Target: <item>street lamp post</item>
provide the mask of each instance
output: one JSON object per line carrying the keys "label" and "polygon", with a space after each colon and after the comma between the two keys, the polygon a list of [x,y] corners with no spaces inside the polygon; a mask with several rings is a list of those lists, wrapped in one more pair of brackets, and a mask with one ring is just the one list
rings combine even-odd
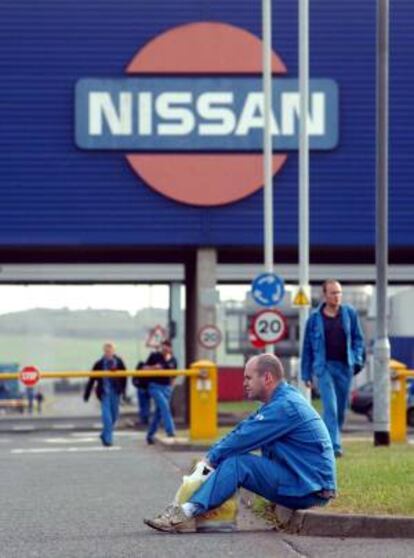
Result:
{"label": "street lamp post", "polygon": [[376,160],[376,267],[377,271],[376,298],[377,317],[376,324],[376,338],[374,348],[374,445],[390,445],[390,373],[389,369],[390,351],[390,345],[388,336],[387,313],[388,254],[388,89],[389,73],[388,69],[389,61],[389,0],[377,0],[377,75],[376,84],[377,92],[376,125],[377,129]]}
{"label": "street lamp post", "polygon": [[[271,122],[272,92],[272,0],[262,0],[262,25],[263,87],[264,109],[263,153],[264,189],[264,250],[265,268],[266,272],[273,273],[274,263],[273,210],[273,177],[272,160],[273,152]],[[273,352],[273,345],[266,345],[266,352]]]}
{"label": "street lamp post", "polygon": [[[298,20],[299,30],[299,76],[300,110],[299,151],[299,272],[299,287],[307,287],[309,283],[309,147],[308,124],[309,86],[309,0],[299,0],[299,15]],[[302,350],[305,328],[309,313],[309,306],[299,306],[299,354]],[[298,384],[305,396],[310,399],[310,390],[306,388],[300,377],[300,372],[298,372]]]}

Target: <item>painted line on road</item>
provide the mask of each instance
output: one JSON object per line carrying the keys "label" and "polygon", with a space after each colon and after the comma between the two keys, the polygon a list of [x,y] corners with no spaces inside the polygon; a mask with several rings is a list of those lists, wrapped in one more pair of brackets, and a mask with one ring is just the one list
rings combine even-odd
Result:
{"label": "painted line on road", "polygon": [[[58,444],[73,444],[74,440],[70,438],[46,438],[41,441],[43,441],[47,443]],[[79,443],[96,443],[97,439],[96,435],[92,437],[87,437],[77,438],[76,442]]]}
{"label": "painted line on road", "polygon": [[[117,437],[127,437],[140,439],[144,439],[147,433],[143,432],[138,432],[134,431],[130,432],[126,431],[115,431],[114,434]],[[95,440],[96,439],[97,433],[96,431],[86,431],[84,432],[74,432],[69,434],[69,437],[70,436],[77,439],[79,438],[91,436],[95,436]]]}
{"label": "painted line on road", "polygon": [[73,429],[75,428],[75,424],[71,423],[63,423],[61,424],[52,424],[52,429],[63,430],[69,429]]}
{"label": "painted line on road", "polygon": [[117,451],[123,449],[119,446],[106,447],[98,446],[94,446],[92,447],[80,447],[58,448],[29,448],[31,449],[21,448],[13,449],[9,452],[12,454],[32,454],[55,453],[74,453],[81,452],[79,453],[90,452],[100,452]]}

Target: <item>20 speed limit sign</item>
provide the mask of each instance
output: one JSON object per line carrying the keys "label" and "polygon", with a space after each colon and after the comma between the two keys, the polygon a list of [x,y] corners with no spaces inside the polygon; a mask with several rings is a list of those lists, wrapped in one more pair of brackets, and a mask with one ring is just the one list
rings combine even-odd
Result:
{"label": "20 speed limit sign", "polygon": [[209,349],[213,349],[217,347],[220,343],[222,339],[221,331],[217,327],[213,325],[207,325],[200,329],[198,336],[198,341],[204,348]]}
{"label": "20 speed limit sign", "polygon": [[264,310],[255,315],[252,326],[253,331],[257,338],[267,344],[274,344],[276,343],[286,336],[287,330],[287,323],[285,318],[281,312],[276,310]]}

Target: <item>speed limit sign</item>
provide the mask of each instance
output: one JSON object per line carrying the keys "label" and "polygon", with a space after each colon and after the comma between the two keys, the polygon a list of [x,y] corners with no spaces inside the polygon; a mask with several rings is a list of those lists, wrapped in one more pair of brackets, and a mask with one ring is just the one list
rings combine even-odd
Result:
{"label": "speed limit sign", "polygon": [[220,343],[222,339],[221,331],[217,327],[213,325],[207,325],[200,329],[198,336],[198,341],[204,348],[209,349],[215,349]]}
{"label": "speed limit sign", "polygon": [[287,326],[286,319],[280,311],[276,310],[263,310],[254,316],[252,329],[257,338],[266,344],[274,344],[276,343],[286,336],[287,330]]}

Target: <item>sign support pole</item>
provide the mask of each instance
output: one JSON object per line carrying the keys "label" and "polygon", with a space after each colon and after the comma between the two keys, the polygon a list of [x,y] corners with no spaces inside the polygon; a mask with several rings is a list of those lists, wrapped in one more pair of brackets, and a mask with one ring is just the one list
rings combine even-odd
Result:
{"label": "sign support pole", "polygon": [[[309,282],[309,147],[308,124],[309,100],[309,0],[299,0],[299,30],[299,83],[300,105],[299,144],[299,257],[299,288],[308,286]],[[301,356],[303,345],[306,324],[309,314],[309,306],[300,306],[299,311],[299,355]],[[304,395],[310,400],[310,391],[301,380],[299,365],[298,376],[298,385]]]}
{"label": "sign support pole", "polygon": [[[273,194],[272,141],[271,118],[272,96],[272,0],[262,0],[262,40],[263,71],[264,124],[263,143],[264,194],[264,248],[265,272],[273,273],[274,262],[273,213]],[[265,350],[273,353],[273,349],[272,345],[266,345]]]}
{"label": "sign support pole", "polygon": [[387,314],[388,255],[388,99],[389,57],[389,0],[377,0],[377,119],[376,190],[376,266],[377,270],[376,289],[376,338],[374,348],[374,446],[390,446],[390,373],[389,369],[390,353],[390,344],[388,335]]}

